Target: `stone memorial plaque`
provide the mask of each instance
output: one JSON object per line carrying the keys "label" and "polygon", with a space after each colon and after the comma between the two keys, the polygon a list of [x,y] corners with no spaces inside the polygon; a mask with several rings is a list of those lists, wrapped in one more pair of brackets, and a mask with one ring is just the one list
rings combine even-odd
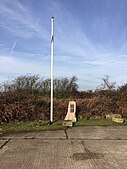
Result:
{"label": "stone memorial plaque", "polygon": [[74,101],[69,101],[68,107],[68,111],[66,117],[65,118],[65,122],[67,119],[67,121],[71,120],[69,121],[76,122],[76,102]]}

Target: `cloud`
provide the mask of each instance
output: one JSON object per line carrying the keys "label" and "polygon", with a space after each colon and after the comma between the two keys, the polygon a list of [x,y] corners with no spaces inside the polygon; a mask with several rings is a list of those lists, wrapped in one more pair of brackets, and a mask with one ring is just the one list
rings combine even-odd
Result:
{"label": "cloud", "polygon": [[16,45],[16,40],[12,46],[10,53],[10,56],[12,54],[14,49]]}
{"label": "cloud", "polygon": [[0,82],[3,74],[4,75],[6,74],[7,76],[13,74],[18,74],[20,75],[29,73],[38,74],[39,74],[46,77],[50,75],[49,70],[50,72],[50,67],[49,63],[45,61],[41,62],[40,61],[40,60],[37,61],[36,59],[32,60],[27,60],[24,58],[18,58],[8,55],[4,56],[0,56],[1,63],[0,70],[1,74],[0,78]]}
{"label": "cloud", "polygon": [[[50,23],[50,18],[53,14],[55,18],[55,46],[54,50],[55,56],[54,55],[55,67],[55,77],[66,76],[70,77],[75,74],[79,79],[79,83],[82,89],[86,89],[95,88],[99,84],[102,77],[107,74],[108,75],[115,80],[119,82],[119,78],[126,81],[127,67],[126,69],[127,59],[127,54],[126,49],[127,45],[126,36],[126,27],[124,24],[119,26],[120,32],[117,28],[117,19],[121,20],[120,13],[117,14],[118,17],[110,16],[106,13],[104,5],[100,10],[104,16],[100,16],[98,10],[98,6],[94,5],[92,7],[82,0],[82,2],[86,10],[79,11],[78,6],[81,2],[74,6],[69,7],[70,1],[66,3],[66,1],[49,0],[37,1],[36,5],[37,12],[31,4],[36,2],[35,0],[28,1],[28,2],[16,0],[12,1],[8,0],[0,0],[0,19],[1,23],[0,27],[3,32],[3,36],[4,42],[0,42],[0,55],[1,65],[0,70],[1,74],[0,78],[6,75],[19,74],[34,73],[46,76],[50,76]],[[9,45],[18,40],[18,44]],[[111,8],[114,11],[113,5]],[[123,20],[118,23],[124,22]],[[76,1],[72,3],[76,4]]]}
{"label": "cloud", "polygon": [[10,32],[19,37],[24,38],[30,38],[35,36],[40,37],[47,40],[48,35],[49,37],[47,30],[40,24],[39,23],[36,18],[35,19],[31,12],[27,7],[22,5],[18,0],[11,1],[7,0],[1,0],[0,3],[0,8],[1,22],[1,26],[8,30]]}

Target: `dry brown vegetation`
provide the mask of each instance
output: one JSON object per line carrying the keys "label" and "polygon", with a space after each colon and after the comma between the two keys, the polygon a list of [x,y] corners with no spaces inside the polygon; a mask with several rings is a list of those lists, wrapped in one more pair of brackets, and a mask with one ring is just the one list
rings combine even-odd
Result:
{"label": "dry brown vegetation", "polygon": [[[55,97],[54,102],[54,120],[63,120],[65,116],[67,111],[68,101],[71,100],[76,100],[77,106],[77,117],[85,119],[101,119],[105,118],[105,115],[109,113],[120,113],[123,117],[127,118],[127,84],[122,86],[117,89],[114,89],[114,83],[111,83],[112,89],[109,82],[107,80],[108,87],[94,91],[78,91],[77,79],[75,76],[70,79],[66,78],[60,79],[55,79],[55,84],[54,93]],[[26,75],[28,76],[21,76],[16,79],[10,83],[5,83],[1,86],[0,99],[0,123],[7,122],[5,123],[12,122],[20,121],[37,120],[48,121],[50,112],[50,80],[48,79],[45,80],[40,78],[37,76],[32,76]]]}

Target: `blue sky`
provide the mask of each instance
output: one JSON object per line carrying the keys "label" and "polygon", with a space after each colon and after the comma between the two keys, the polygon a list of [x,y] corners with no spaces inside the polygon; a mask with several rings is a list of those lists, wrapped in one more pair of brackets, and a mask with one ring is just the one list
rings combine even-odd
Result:
{"label": "blue sky", "polygon": [[6,0],[0,0],[0,82],[13,79],[18,76],[28,74],[26,73],[34,74],[38,74],[43,77],[48,78],[50,77],[50,62],[51,16],[55,16],[55,64],[54,77],[71,77],[74,75],[78,77],[79,90],[95,89],[101,82],[102,77],[106,75],[110,76],[111,81],[116,81],[117,85],[121,85],[127,82],[127,0],[12,0],[14,1]]}

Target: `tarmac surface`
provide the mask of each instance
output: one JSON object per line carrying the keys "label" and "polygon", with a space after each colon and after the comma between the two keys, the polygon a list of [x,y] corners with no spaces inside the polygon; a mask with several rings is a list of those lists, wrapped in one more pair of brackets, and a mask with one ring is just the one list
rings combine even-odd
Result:
{"label": "tarmac surface", "polygon": [[127,126],[114,126],[104,127],[90,126],[88,127],[77,127],[69,128],[65,130],[48,131],[17,133],[5,135],[0,135],[0,169],[127,169]]}

